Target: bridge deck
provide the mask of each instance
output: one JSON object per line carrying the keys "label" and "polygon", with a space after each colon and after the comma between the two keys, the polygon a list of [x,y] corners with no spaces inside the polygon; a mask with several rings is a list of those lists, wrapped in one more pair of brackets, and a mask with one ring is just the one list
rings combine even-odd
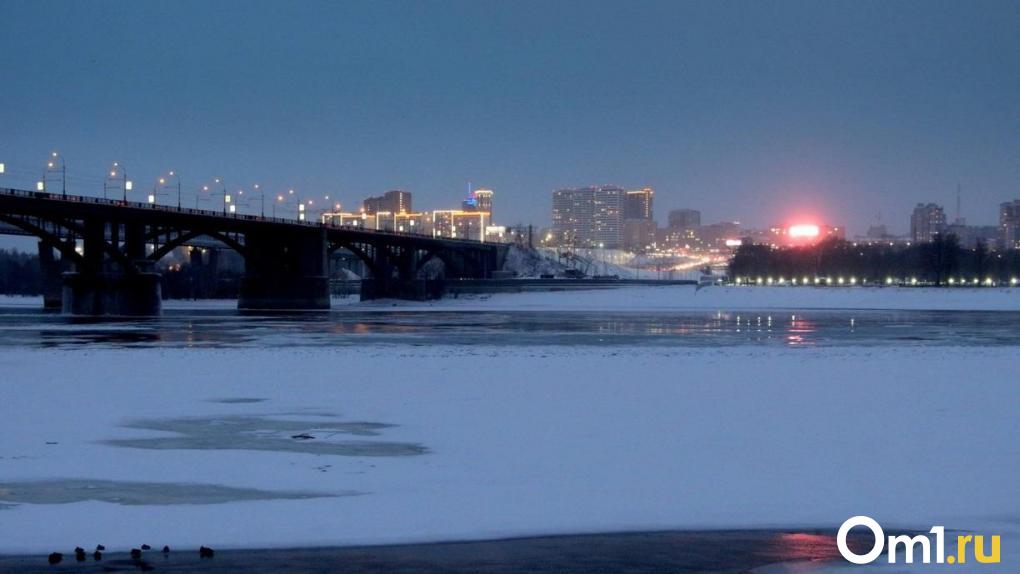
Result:
{"label": "bridge deck", "polygon": [[[212,226],[226,232],[242,232],[259,228],[276,227],[283,229],[323,229],[330,233],[340,233],[350,240],[408,242],[443,245],[448,247],[477,248],[496,244],[468,239],[439,237],[409,232],[378,230],[368,230],[359,227],[335,225],[328,223],[244,214],[135,202],[127,202],[88,196],[66,195],[7,188],[0,188],[0,213],[14,212],[25,215],[77,217],[96,215],[111,219],[116,214],[116,219],[141,221],[147,223],[171,224],[185,223],[201,217],[204,226]],[[0,234],[33,235],[28,232],[20,231],[13,225],[4,224],[0,226]]]}

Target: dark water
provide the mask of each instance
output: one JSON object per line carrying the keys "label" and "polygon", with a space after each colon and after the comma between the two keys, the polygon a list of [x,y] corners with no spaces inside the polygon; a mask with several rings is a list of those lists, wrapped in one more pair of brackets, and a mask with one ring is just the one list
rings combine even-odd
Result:
{"label": "dark water", "polygon": [[940,346],[1020,346],[1020,312],[841,311],[641,312],[431,311],[374,311],[336,310],[321,313],[247,314],[231,310],[167,310],[162,317],[147,319],[108,319],[74,318],[32,309],[0,307],[0,347],[71,348],[85,345],[117,348],[140,347],[300,347],[384,344],[421,346],[439,344],[466,345],[537,346],[557,345],[691,347],[752,345],[797,347],[911,345]]}

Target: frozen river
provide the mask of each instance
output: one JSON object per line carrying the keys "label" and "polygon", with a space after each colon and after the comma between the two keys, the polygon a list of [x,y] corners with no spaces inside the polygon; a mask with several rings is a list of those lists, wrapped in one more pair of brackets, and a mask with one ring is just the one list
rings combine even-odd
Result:
{"label": "frozen river", "polygon": [[0,346],[52,348],[87,347],[241,348],[322,347],[376,345],[427,345],[431,344],[499,346],[613,346],[686,347],[755,346],[787,347],[876,346],[941,346],[992,347],[1020,345],[1020,311],[775,310],[622,312],[618,311],[434,311],[337,310],[321,313],[277,314],[248,314],[226,309],[170,310],[156,319],[81,319],[25,308],[0,308]]}
{"label": "frozen river", "polygon": [[203,544],[223,549],[308,548],[660,530],[832,532],[848,517],[867,513],[891,529],[926,531],[937,523],[958,531],[1003,534],[1003,559],[1020,560],[1020,445],[1016,443],[1020,358],[1020,291],[704,290],[648,288],[608,292],[535,294],[422,303],[344,305],[323,313],[242,314],[222,303],[172,304],[156,319],[88,320],[42,312],[33,301],[0,307],[0,438],[0,554],[44,554],[103,544],[121,554],[140,543],[192,550]]}

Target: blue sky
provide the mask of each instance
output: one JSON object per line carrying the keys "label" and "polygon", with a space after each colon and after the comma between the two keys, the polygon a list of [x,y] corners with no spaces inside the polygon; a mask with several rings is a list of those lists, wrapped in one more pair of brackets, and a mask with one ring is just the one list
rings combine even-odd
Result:
{"label": "blue sky", "polygon": [[963,186],[964,216],[974,223],[995,223],[998,203],[1020,196],[1020,2],[538,2],[59,2],[4,0],[0,4],[0,160],[9,165],[0,185],[30,186],[50,149],[64,153],[75,193],[101,194],[101,176],[112,160],[122,161],[142,189],[168,168],[181,171],[186,193],[220,175],[233,190],[256,182],[273,191],[294,187],[308,196],[330,195],[355,208],[363,197],[397,187],[413,191],[417,208],[456,206],[469,184],[493,188],[498,221],[548,225],[551,189],[602,182],[656,188],[656,216],[662,223],[669,207],[699,207],[706,221],[739,220],[754,227],[814,216],[862,233],[879,212],[893,230],[904,231],[914,203],[938,200],[952,212],[957,182]]}

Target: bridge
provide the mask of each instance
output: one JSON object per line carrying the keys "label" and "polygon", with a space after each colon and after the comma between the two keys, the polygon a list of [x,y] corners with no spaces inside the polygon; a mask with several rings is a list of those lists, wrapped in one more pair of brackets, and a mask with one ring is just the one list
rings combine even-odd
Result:
{"label": "bridge", "polygon": [[157,315],[161,308],[161,288],[157,262],[181,246],[213,240],[239,253],[245,265],[238,302],[238,309],[328,309],[330,305],[327,257],[344,248],[363,261],[371,276],[362,281],[362,298],[425,298],[432,288],[424,273],[427,262],[441,260],[443,278],[484,280],[502,267],[507,247],[499,244],[276,218],[23,190],[0,188],[0,232],[38,237],[46,302],[70,314]]}

